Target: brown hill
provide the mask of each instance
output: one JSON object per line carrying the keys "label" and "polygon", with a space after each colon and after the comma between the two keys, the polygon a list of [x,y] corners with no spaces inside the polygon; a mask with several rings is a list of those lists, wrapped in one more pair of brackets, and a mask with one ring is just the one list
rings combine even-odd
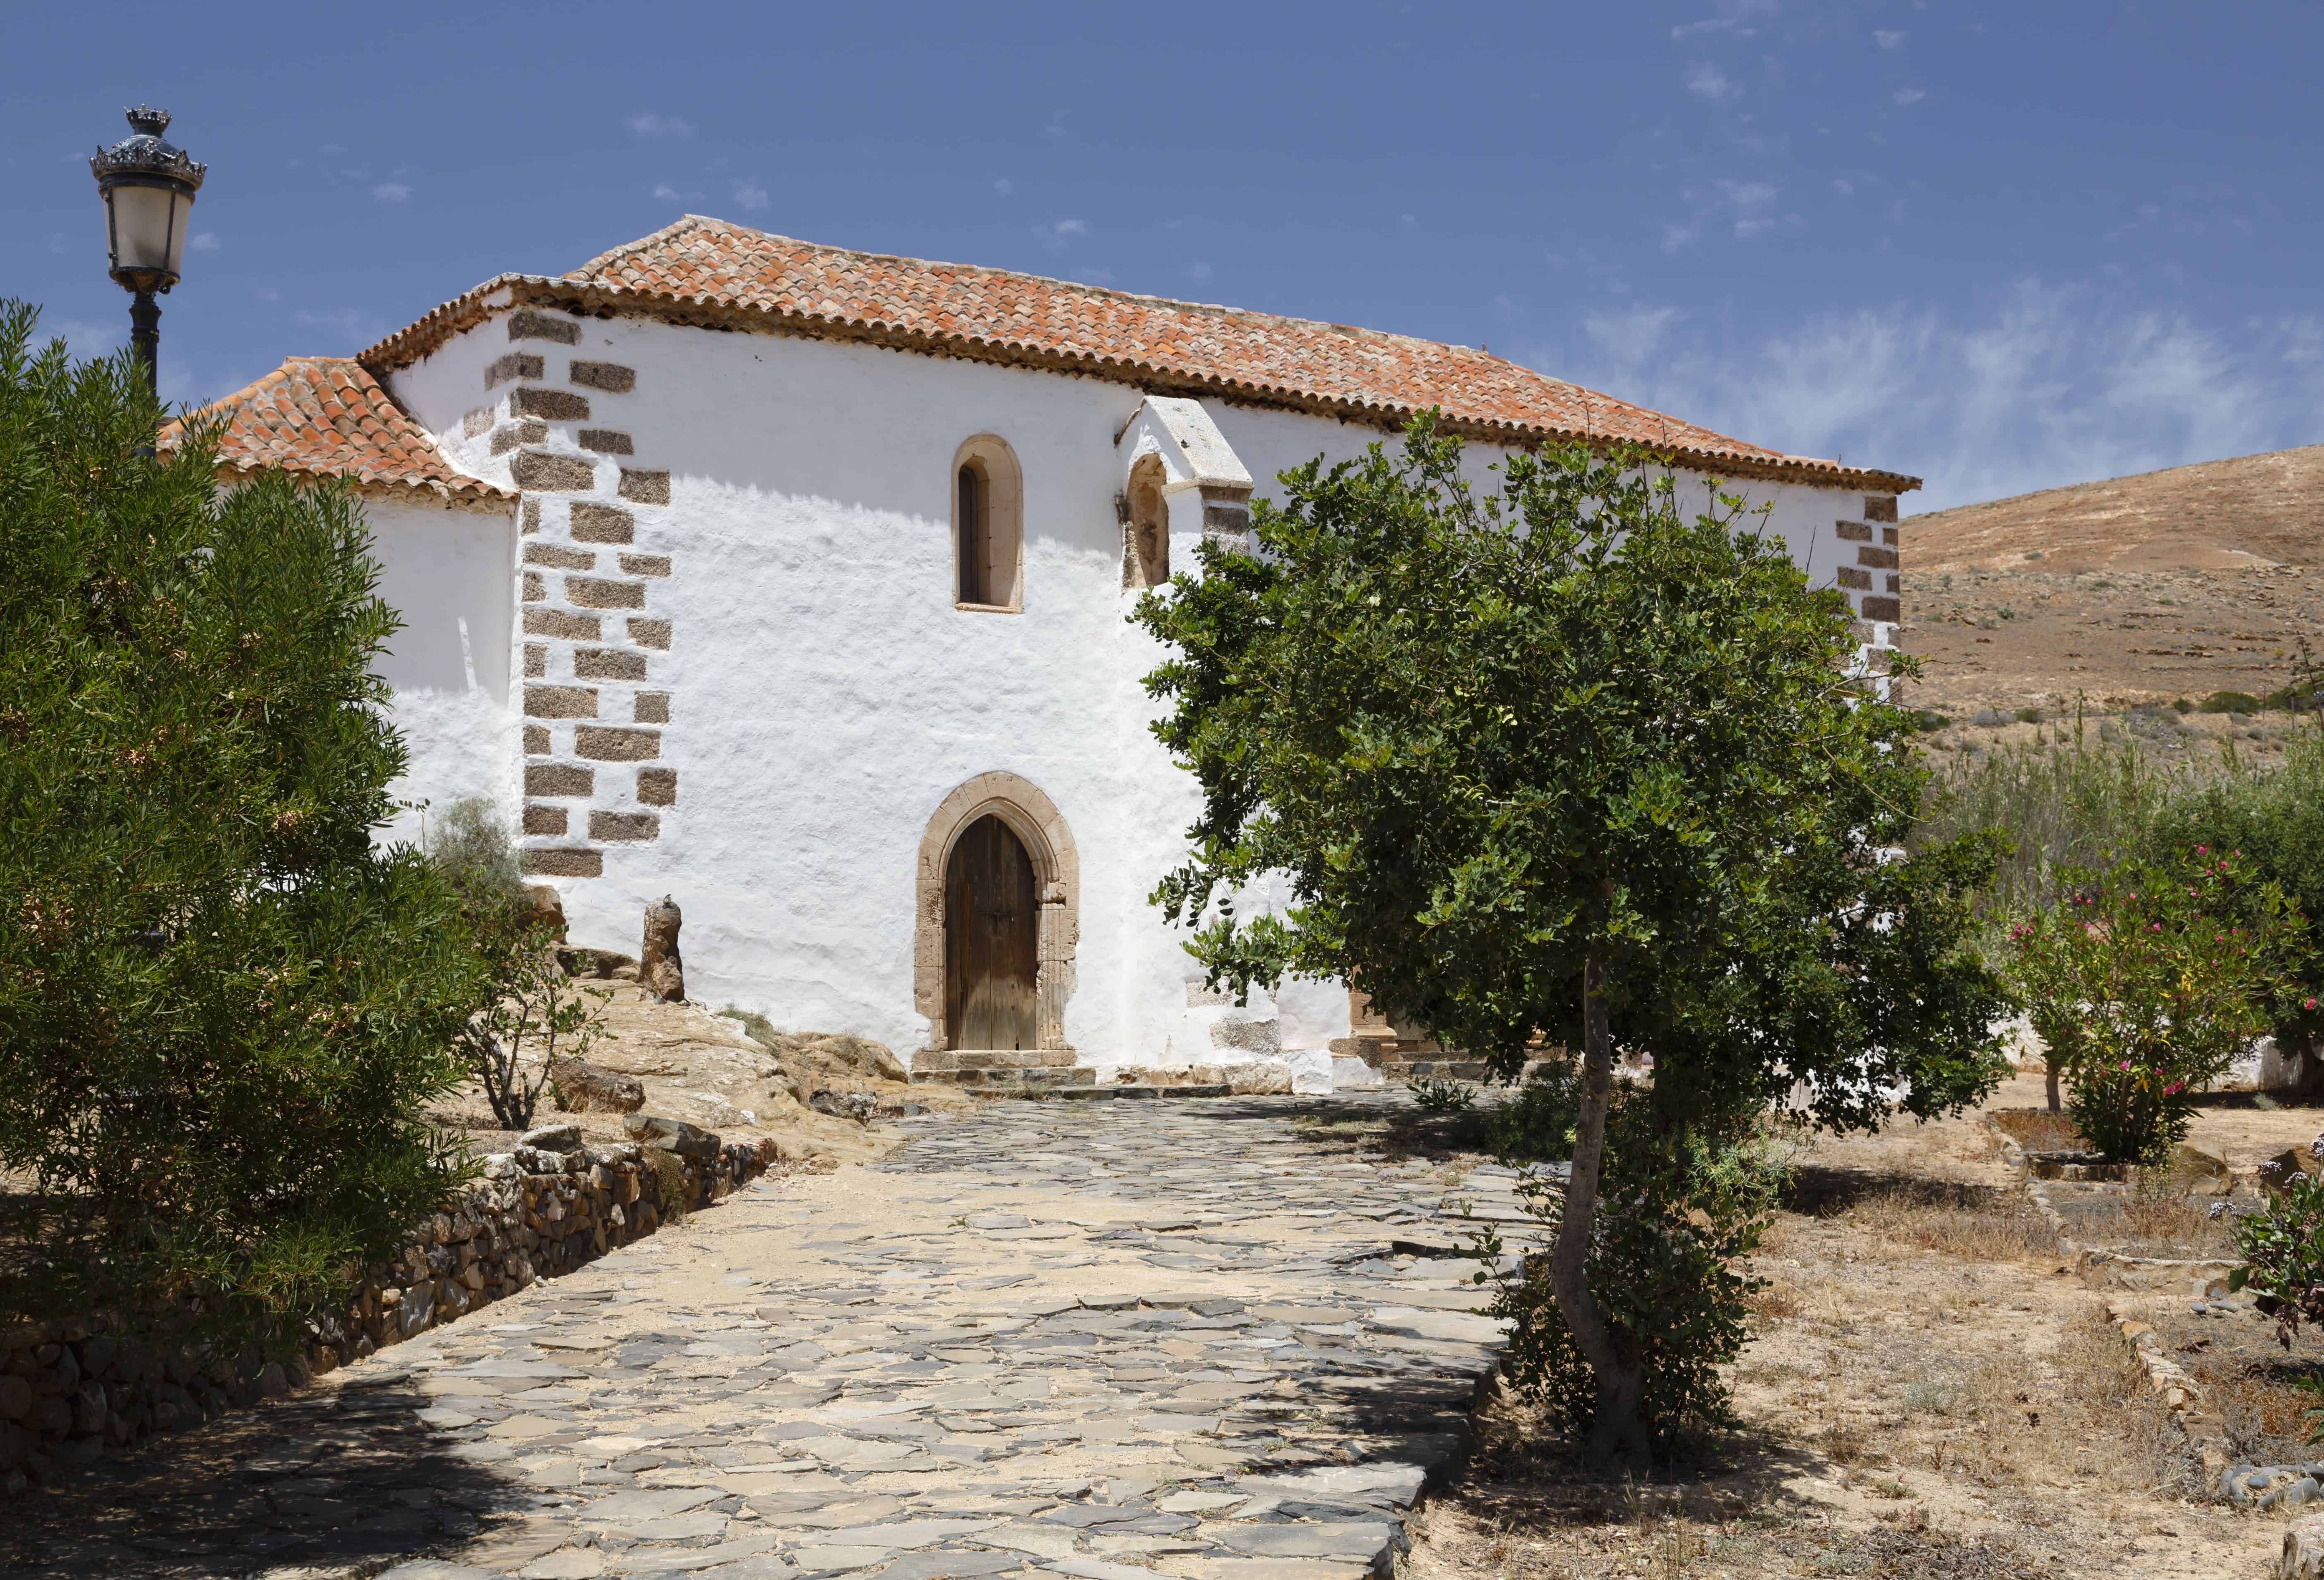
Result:
{"label": "brown hill", "polygon": [[1987,708],[2071,709],[2079,695],[2100,712],[2228,690],[2264,694],[2286,685],[2296,636],[2324,649],[2324,444],[2075,485],[1907,518],[1903,533],[1904,647],[1927,660],[1927,674],[1912,700],[1957,717]]}

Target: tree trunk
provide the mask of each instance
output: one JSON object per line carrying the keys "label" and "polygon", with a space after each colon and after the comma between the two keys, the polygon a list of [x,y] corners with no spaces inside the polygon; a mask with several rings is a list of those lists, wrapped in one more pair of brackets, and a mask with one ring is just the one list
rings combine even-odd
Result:
{"label": "tree trunk", "polygon": [[2045,1062],[2045,1080],[2048,1112],[2057,1113],[2061,1111],[2061,1063],[2053,1058],[2047,1058]]}
{"label": "tree trunk", "polygon": [[1648,1467],[1648,1439],[1640,1415],[1643,1368],[1628,1344],[1614,1331],[1588,1288],[1586,1266],[1597,1205],[1612,1081],[1612,1058],[1608,1012],[1604,996],[1605,965],[1594,951],[1586,958],[1583,980],[1584,1058],[1573,1154],[1558,1238],[1551,1260],[1550,1282],[1561,1313],[1597,1380],[1597,1399],[1589,1446],[1591,1455],[1619,1469],[1642,1472]]}

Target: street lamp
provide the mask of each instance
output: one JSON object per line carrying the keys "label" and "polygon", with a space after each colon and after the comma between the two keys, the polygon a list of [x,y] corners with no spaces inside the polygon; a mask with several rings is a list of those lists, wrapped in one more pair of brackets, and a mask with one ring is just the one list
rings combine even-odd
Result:
{"label": "street lamp", "polygon": [[125,112],[134,134],[91,158],[90,165],[106,208],[111,279],[134,294],[132,338],[152,389],[158,395],[158,328],[160,310],[153,298],[171,290],[179,279],[191,207],[207,169],[162,139],[171,119],[169,113],[142,106]]}

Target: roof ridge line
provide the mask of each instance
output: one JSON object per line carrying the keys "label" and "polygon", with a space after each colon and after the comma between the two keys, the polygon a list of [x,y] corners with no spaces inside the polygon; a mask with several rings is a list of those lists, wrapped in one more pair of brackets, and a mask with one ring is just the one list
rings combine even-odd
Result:
{"label": "roof ridge line", "polygon": [[575,283],[598,283],[583,278],[583,272],[680,231],[686,225],[710,226],[816,252],[879,263],[906,264],[927,270],[950,271],[997,279],[1029,282],[1111,300],[1331,331],[1356,337],[1407,342],[1489,357],[1527,374],[1556,383],[1571,383],[1498,356],[1480,347],[1399,332],[1248,308],[1134,291],[1022,270],[876,252],[811,241],[751,226],[718,217],[688,213],[661,230],[604,253],[561,278]]}

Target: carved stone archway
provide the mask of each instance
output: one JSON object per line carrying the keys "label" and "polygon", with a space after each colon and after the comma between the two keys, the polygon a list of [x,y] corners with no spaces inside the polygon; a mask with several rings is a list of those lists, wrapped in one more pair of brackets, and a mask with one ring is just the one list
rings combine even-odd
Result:
{"label": "carved stone archway", "polygon": [[1038,786],[1013,773],[989,771],[959,785],[945,798],[927,825],[918,853],[916,879],[915,1007],[929,1022],[927,1051],[944,1050],[949,1044],[945,1016],[945,877],[954,844],[969,827],[986,815],[997,817],[1018,836],[1033,865],[1039,901],[1037,1034],[1042,1050],[1070,1050],[1063,1031],[1063,1012],[1074,990],[1079,904],[1078,857],[1068,827],[1056,805]]}

